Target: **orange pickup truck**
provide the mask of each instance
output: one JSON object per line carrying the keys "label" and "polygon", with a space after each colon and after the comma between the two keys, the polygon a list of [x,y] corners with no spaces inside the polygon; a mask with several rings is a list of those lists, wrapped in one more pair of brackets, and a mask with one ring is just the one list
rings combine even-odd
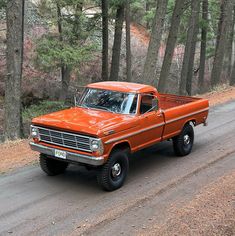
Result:
{"label": "orange pickup truck", "polygon": [[31,148],[40,153],[40,165],[43,171],[52,176],[63,173],[66,169],[69,163],[83,165],[89,168],[95,168],[97,171],[97,178],[98,182],[104,190],[111,191],[120,188],[123,184],[128,174],[129,160],[130,154],[159,142],[172,139],[175,153],[178,156],[184,156],[189,154],[192,150],[194,139],[194,131],[193,127],[202,124],[206,125],[209,109],[209,105],[208,100],[198,98],[165,94],[160,94],[154,87],[140,84],[121,82],[101,82],[90,84],[87,86],[73,108],[41,116],[33,119],[31,127],[31,136],[33,140],[30,143]]}

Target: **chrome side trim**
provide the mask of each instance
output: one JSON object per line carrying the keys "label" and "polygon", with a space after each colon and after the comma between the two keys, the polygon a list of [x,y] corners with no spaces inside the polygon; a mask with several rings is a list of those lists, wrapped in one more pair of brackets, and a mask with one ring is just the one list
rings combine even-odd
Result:
{"label": "chrome side trim", "polygon": [[[94,166],[100,166],[104,164],[104,157],[97,157],[84,155],[76,153],[68,152],[66,150],[67,156],[66,160],[69,161],[86,164]],[[31,149],[38,152],[51,156],[55,157],[55,148],[48,147],[43,145],[37,144],[33,142],[30,142]]]}
{"label": "chrome side trim", "polygon": [[199,114],[204,112],[209,111],[209,108],[204,109],[200,110],[199,111],[188,114],[175,119],[170,120],[165,123],[161,123],[157,125],[152,126],[146,129],[142,129],[142,130],[131,133],[127,135],[123,136],[119,138],[110,139],[110,140],[105,142],[105,144],[109,144],[115,142],[128,138],[132,136],[140,134],[153,129],[156,128],[175,122],[179,120],[181,120],[191,116]]}
{"label": "chrome side trim", "polygon": [[161,127],[165,125],[165,123],[159,123],[161,124],[154,125],[148,128],[144,129],[143,129],[139,131],[134,132],[127,135],[121,136],[122,137],[112,139],[106,142],[105,143],[105,144],[109,144],[115,142],[128,138],[132,136],[137,135],[156,128]]}
{"label": "chrome side trim", "polygon": [[205,108],[207,109],[198,110],[200,111],[195,112],[182,116],[178,118],[173,119],[166,121],[166,124],[168,124],[181,120],[189,117],[195,115],[208,111],[209,111],[209,108]]}

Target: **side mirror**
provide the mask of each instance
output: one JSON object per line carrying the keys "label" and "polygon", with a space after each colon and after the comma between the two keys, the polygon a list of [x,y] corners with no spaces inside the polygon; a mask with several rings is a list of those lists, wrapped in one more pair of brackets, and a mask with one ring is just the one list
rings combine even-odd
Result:
{"label": "side mirror", "polygon": [[157,98],[154,98],[152,101],[152,109],[156,111],[158,111],[159,107],[159,102]]}

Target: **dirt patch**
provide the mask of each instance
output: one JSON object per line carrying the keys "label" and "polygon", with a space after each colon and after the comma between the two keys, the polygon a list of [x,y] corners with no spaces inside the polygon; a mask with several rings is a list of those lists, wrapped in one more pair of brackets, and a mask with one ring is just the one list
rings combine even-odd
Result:
{"label": "dirt patch", "polygon": [[208,93],[204,94],[200,96],[200,95],[198,96],[204,98],[209,99],[210,102],[210,106],[213,106],[227,102],[235,99],[235,87],[228,86],[224,85],[225,86],[219,87],[215,91]]}
{"label": "dirt patch", "polygon": [[148,46],[150,39],[150,35],[148,31],[147,31],[145,27],[135,23],[132,23],[131,26],[131,34],[135,37],[139,39],[144,45]]}
{"label": "dirt patch", "polygon": [[224,176],[208,186],[202,190],[200,194],[195,197],[191,202],[181,209],[171,209],[170,217],[165,223],[160,225],[156,224],[146,233],[140,233],[140,235],[159,235],[163,236],[178,235],[192,235],[196,236],[203,235],[223,235],[230,236],[235,235],[235,170],[232,174]]}
{"label": "dirt patch", "polygon": [[38,158],[38,153],[31,150],[29,146],[29,140],[22,140],[14,142],[9,142],[2,144],[0,144],[0,151],[1,155],[0,160],[0,173],[4,173],[26,165],[28,165],[36,162]]}

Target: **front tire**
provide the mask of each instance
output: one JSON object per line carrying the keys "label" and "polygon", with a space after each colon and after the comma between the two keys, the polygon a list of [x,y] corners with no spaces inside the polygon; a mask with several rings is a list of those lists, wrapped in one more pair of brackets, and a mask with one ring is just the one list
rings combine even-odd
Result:
{"label": "front tire", "polygon": [[48,157],[47,155],[41,154],[40,155],[40,166],[41,168],[47,175],[52,176],[58,175],[64,173],[67,167],[68,167],[68,163],[58,160],[53,159]]}
{"label": "front tire", "polygon": [[129,161],[127,153],[121,150],[120,150],[113,152],[107,161],[101,168],[98,173],[97,178],[98,183],[104,190],[109,191],[113,191],[121,187],[124,183],[128,173],[129,167]]}
{"label": "front tire", "polygon": [[192,125],[188,124],[186,124],[183,129],[181,133],[177,137],[173,138],[173,145],[175,153],[178,156],[185,156],[190,154],[191,153],[194,141],[194,131]]}

